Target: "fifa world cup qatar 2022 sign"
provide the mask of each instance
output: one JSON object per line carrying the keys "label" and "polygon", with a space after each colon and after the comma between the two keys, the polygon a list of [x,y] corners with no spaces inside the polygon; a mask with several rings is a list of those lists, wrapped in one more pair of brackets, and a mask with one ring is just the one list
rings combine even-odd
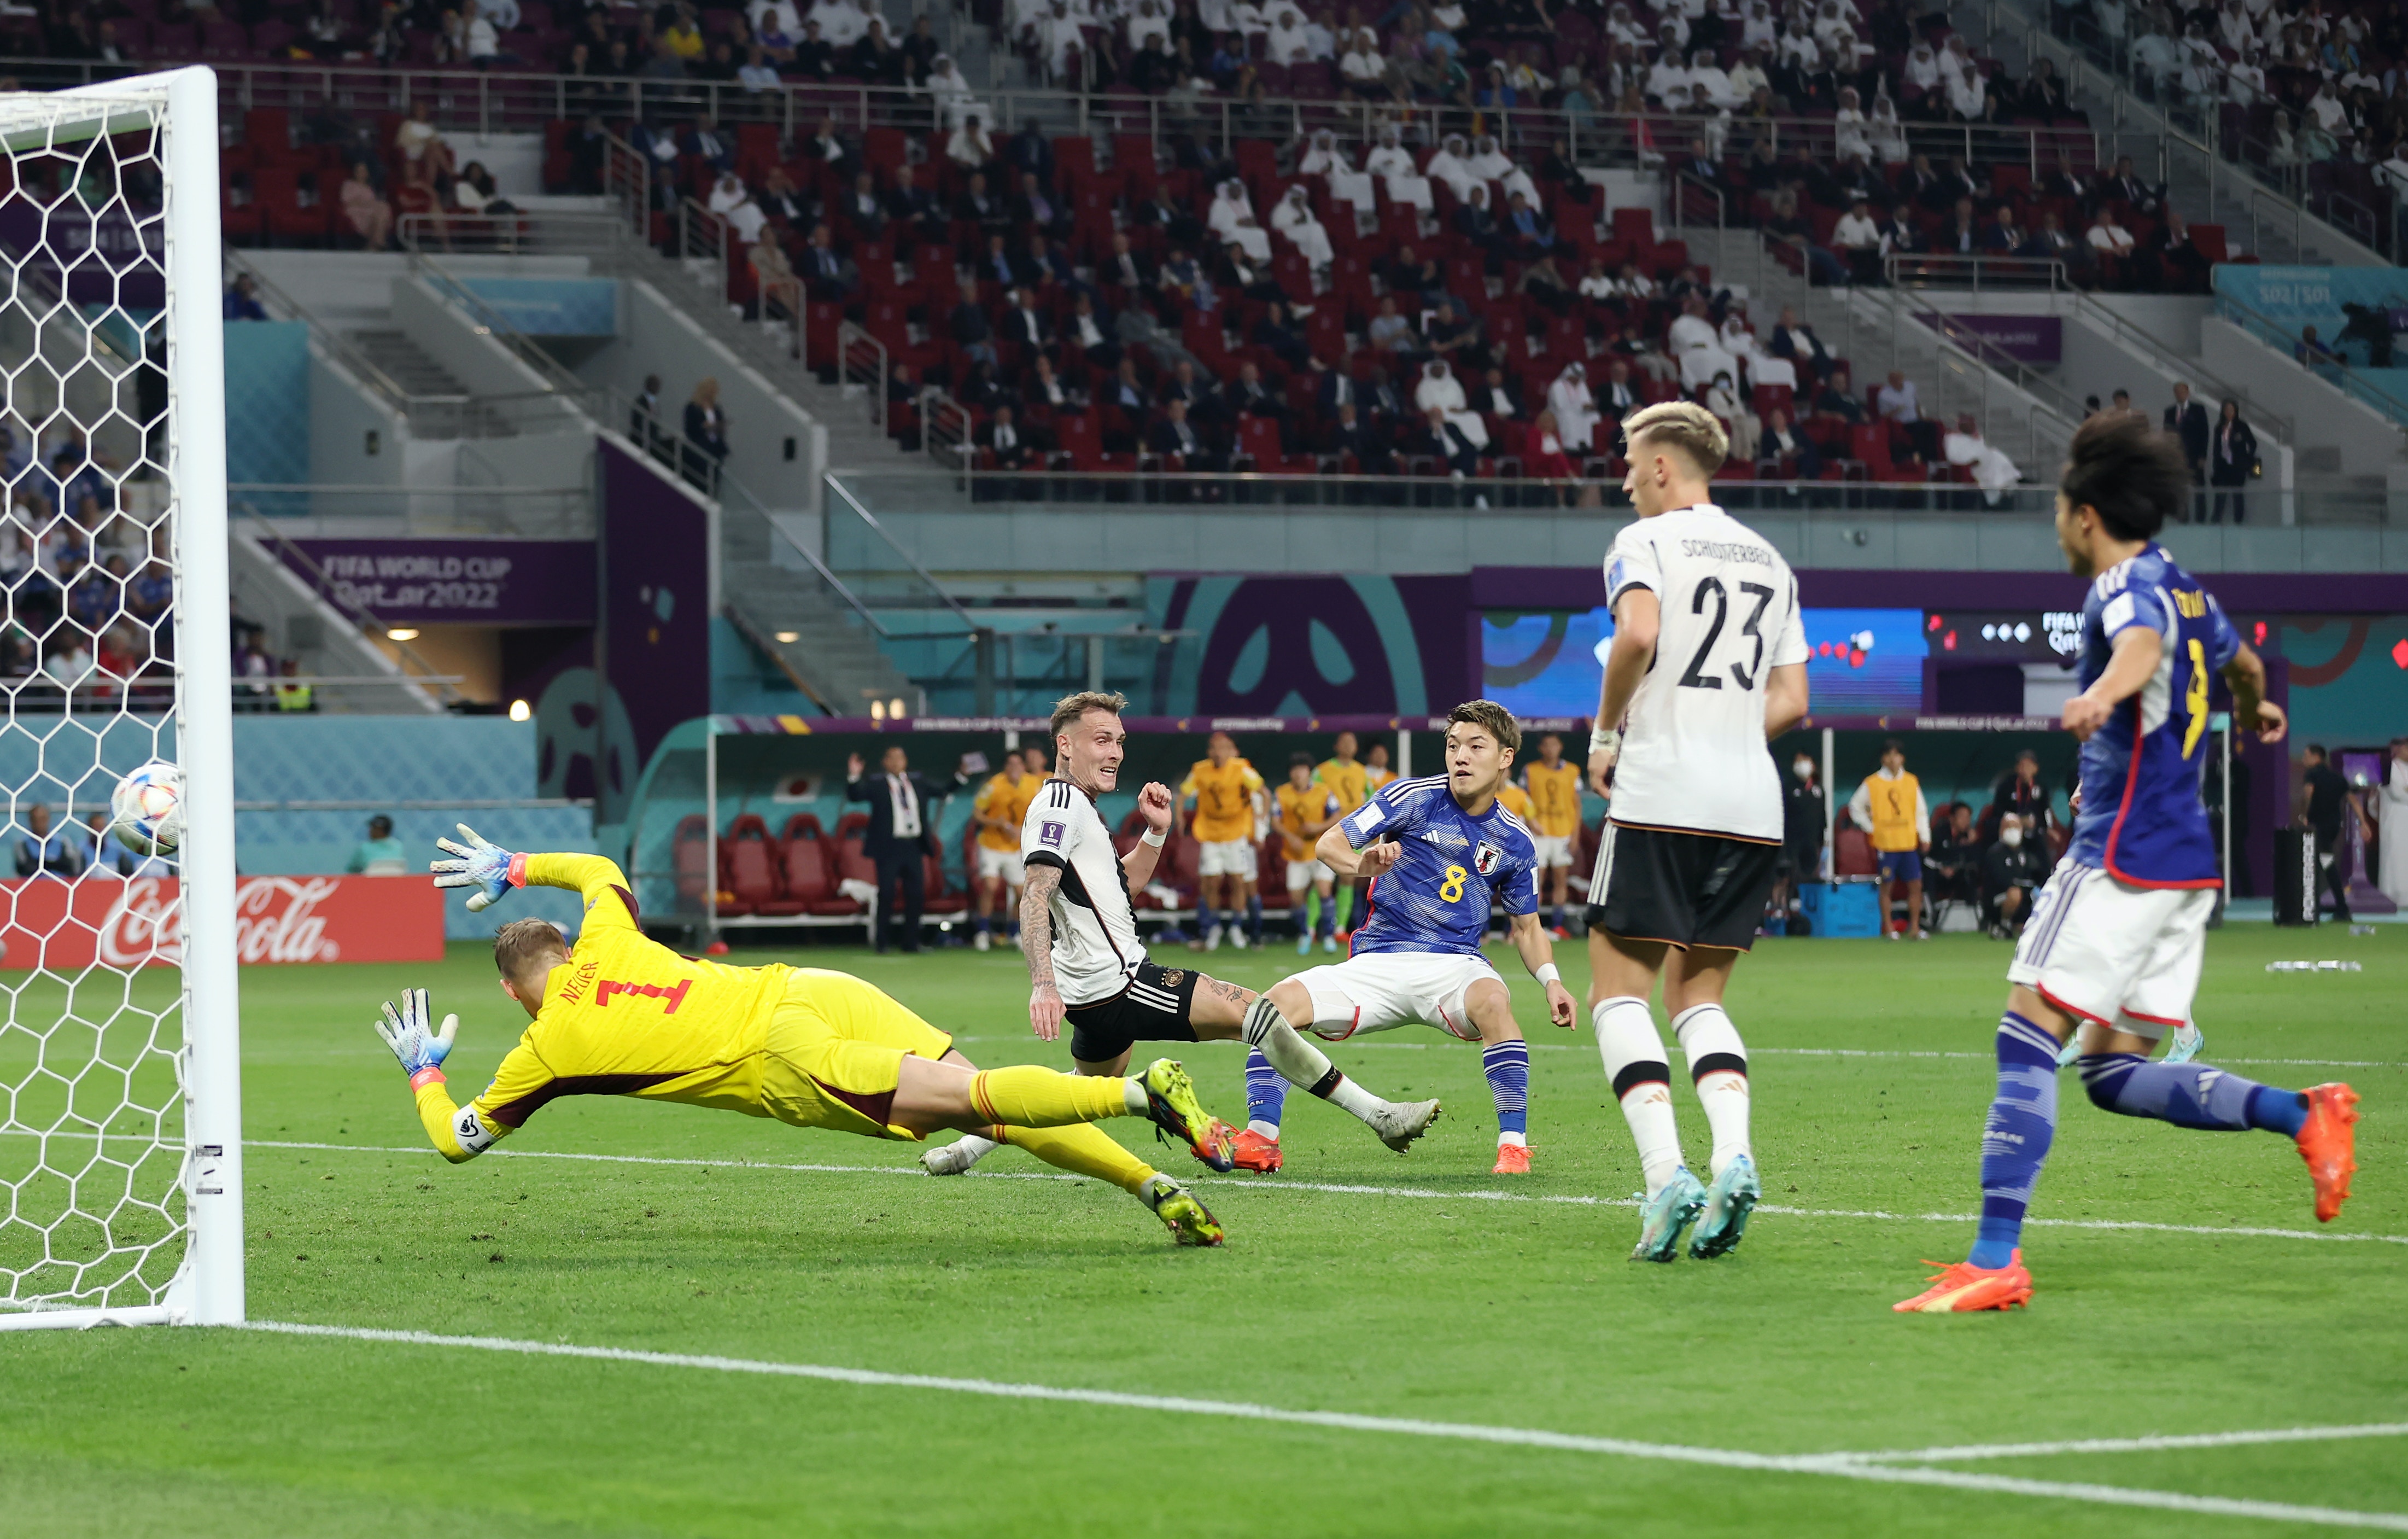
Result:
{"label": "fifa world cup qatar 2022 sign", "polygon": [[[255,876],[236,883],[236,958],[244,963],[438,961],[443,956],[444,917],[441,894],[422,877],[328,876]],[[0,968],[64,971],[97,964],[113,969],[181,962],[180,884],[173,877],[93,876],[70,881],[42,877],[0,882]]]}

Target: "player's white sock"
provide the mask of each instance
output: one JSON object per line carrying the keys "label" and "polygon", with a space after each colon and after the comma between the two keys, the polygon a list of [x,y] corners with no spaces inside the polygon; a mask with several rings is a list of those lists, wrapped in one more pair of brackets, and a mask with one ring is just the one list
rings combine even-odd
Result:
{"label": "player's white sock", "polygon": [[1693,1007],[1673,1019],[1673,1031],[1681,1043],[1713,1136],[1712,1172],[1717,1176],[1734,1157],[1752,1154],[1750,1143],[1750,1092],[1744,1046],[1723,1005],[1710,1002]]}
{"label": "player's white sock", "polygon": [[1250,1008],[1240,1029],[1245,1041],[1260,1051],[1283,1078],[1342,1108],[1368,1124],[1387,1103],[1334,1068],[1325,1054],[1302,1037],[1266,996],[1260,996]]}
{"label": "player's white sock", "polygon": [[1648,1194],[1652,1196],[1673,1177],[1683,1163],[1669,1086],[1670,1066],[1647,1000],[1627,996],[1601,1000],[1591,1013],[1604,1070],[1622,1108],[1639,1153]]}

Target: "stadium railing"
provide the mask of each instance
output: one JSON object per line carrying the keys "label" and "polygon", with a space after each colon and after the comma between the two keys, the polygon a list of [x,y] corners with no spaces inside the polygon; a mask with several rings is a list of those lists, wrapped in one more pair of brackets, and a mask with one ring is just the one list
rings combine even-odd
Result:
{"label": "stadium railing", "polygon": [[[539,132],[550,122],[597,114],[609,122],[708,118],[724,124],[775,122],[789,142],[827,117],[851,135],[874,127],[924,131],[975,109],[995,132],[1010,132],[1025,122],[1092,137],[1200,135],[1228,152],[1240,138],[1290,138],[1324,127],[1354,147],[1376,142],[1381,129],[1398,125],[1411,142],[1435,143],[1443,133],[1498,132],[1507,142],[1540,145],[1564,138],[1577,163],[1595,166],[1654,165],[1714,129],[1708,120],[1659,111],[1631,116],[1533,107],[1473,111],[1451,105],[1376,103],[1337,98],[1272,98],[1263,101],[1102,94],[1060,90],[991,91],[947,109],[924,90],[861,85],[789,85],[758,91],[724,81],[598,79],[523,72],[393,68],[371,61],[322,64],[216,62],[222,111],[278,107],[296,115],[329,107],[352,118],[403,112],[422,99],[440,129],[484,134]],[[1905,125],[1911,151],[1989,165],[2022,160],[2036,177],[2054,167],[2059,151],[2112,158],[2118,149],[2157,160],[2153,137],[2076,126],[1912,123]],[[29,89],[52,89],[127,72],[126,66],[79,61],[0,59],[0,69]],[[1829,119],[1775,118],[1769,126],[1779,151],[1832,160],[1836,132]]]}
{"label": "stadium railing", "polygon": [[439,537],[450,535],[503,535],[530,539],[580,539],[594,537],[592,493],[586,486],[546,487],[504,484],[390,485],[236,482],[228,484],[231,505],[239,511],[272,521],[280,532],[299,537],[358,535]]}

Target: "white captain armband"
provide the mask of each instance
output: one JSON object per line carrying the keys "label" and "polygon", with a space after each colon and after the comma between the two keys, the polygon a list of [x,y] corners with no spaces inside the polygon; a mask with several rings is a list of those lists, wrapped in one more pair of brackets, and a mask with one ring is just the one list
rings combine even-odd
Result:
{"label": "white captain armband", "polygon": [[496,1143],[496,1135],[489,1131],[473,1105],[466,1105],[459,1107],[452,1122],[452,1133],[465,1153],[473,1156],[480,1153]]}

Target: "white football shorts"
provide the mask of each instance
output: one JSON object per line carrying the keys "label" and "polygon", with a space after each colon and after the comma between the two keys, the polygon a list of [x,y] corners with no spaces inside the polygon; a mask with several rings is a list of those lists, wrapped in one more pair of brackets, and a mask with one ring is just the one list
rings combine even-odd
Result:
{"label": "white football shorts", "polygon": [[2010,982],[2033,987],[2050,1003],[2077,1017],[2152,1041],[2189,1022],[2203,957],[2205,928],[2214,907],[2214,888],[2143,888],[2121,884],[2103,870],[2069,861],[2059,864],[2038,894],[2007,974]]}
{"label": "white football shorts", "polygon": [[1406,952],[1357,955],[1339,963],[1314,967],[1294,976],[1308,991],[1314,1016],[1312,1032],[1330,1042],[1415,1023],[1431,1026],[1465,1041],[1479,1041],[1479,1031],[1471,1022],[1464,1002],[1469,987],[1484,980],[1503,981],[1485,957],[1455,954]]}
{"label": "white football shorts", "polygon": [[1018,849],[997,850],[981,843],[977,845],[977,877],[982,881],[1002,880],[1007,885],[1017,888],[1025,885],[1025,874],[1022,856]]}
{"label": "white football shorts", "polygon": [[1335,883],[1335,873],[1329,866],[1318,859],[1298,861],[1291,859],[1286,862],[1286,886],[1290,893],[1300,893],[1317,883]]}
{"label": "white football shorts", "polygon": [[1573,865],[1573,843],[1571,836],[1551,836],[1534,833],[1532,837],[1536,854],[1536,864],[1540,869],[1569,868]]}
{"label": "white football shorts", "polygon": [[1200,841],[1198,872],[1202,877],[1237,876],[1252,880],[1258,878],[1259,859],[1256,846],[1246,839]]}

